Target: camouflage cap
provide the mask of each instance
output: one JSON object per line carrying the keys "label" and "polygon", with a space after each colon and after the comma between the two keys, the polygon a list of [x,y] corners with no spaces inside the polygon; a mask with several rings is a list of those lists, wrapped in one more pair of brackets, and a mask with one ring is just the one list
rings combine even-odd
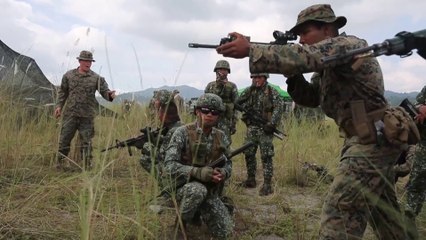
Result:
{"label": "camouflage cap", "polygon": [[227,69],[230,74],[231,72],[230,65],[228,61],[224,60],[218,60],[215,66],[214,71],[215,73],[217,69]]}
{"label": "camouflage cap", "polygon": [[336,27],[339,28],[343,27],[346,24],[347,20],[346,18],[342,16],[336,17],[334,13],[334,12],[329,4],[316,4],[318,5],[313,5],[301,11],[298,16],[296,25],[291,29],[290,28],[290,32],[292,32],[296,34],[298,34],[300,30],[300,27],[305,23],[311,21],[329,23],[335,23]]}
{"label": "camouflage cap", "polygon": [[82,60],[95,62],[95,60],[93,58],[93,54],[89,51],[84,50],[82,51],[81,51],[79,56],[77,58],[78,60]]}
{"label": "camouflage cap", "polygon": [[156,93],[156,97],[155,97],[158,102],[162,105],[166,105],[171,103],[173,99],[172,92],[165,89],[161,89]]}
{"label": "camouflage cap", "polygon": [[266,79],[269,78],[269,74],[267,73],[253,73],[249,76],[252,78],[260,76],[264,76]]}
{"label": "camouflage cap", "polygon": [[222,100],[218,95],[211,93],[205,93],[199,97],[196,103],[196,108],[200,108],[205,107],[211,109],[217,110],[222,112],[225,111],[225,107]]}

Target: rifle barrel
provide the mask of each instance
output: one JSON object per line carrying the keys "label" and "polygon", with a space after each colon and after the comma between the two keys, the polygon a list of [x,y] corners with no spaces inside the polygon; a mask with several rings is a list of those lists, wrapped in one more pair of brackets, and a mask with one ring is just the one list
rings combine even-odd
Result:
{"label": "rifle barrel", "polygon": [[188,47],[191,48],[212,48],[216,49],[219,45],[207,44],[189,43],[188,42]]}

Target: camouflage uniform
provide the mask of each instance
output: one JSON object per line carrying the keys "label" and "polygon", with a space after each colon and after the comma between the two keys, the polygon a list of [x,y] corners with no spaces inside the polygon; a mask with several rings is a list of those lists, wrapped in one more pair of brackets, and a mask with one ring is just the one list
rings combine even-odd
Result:
{"label": "camouflage uniform", "polygon": [[[281,120],[282,112],[282,105],[279,93],[265,81],[265,84],[259,88],[252,86],[243,91],[237,103],[249,111],[249,113],[245,113],[242,118],[247,127],[247,131],[245,139],[245,143],[251,141],[255,143],[255,145],[244,152],[247,170],[247,181],[242,184],[246,187],[255,187],[256,164],[256,152],[259,146],[260,148],[260,154],[263,166],[264,186],[261,190],[260,195],[267,195],[272,192],[271,183],[273,175],[273,163],[274,149],[273,140],[274,136],[272,132],[268,133],[264,132],[264,126],[251,121],[246,115],[247,114],[260,116],[273,126],[278,126]],[[265,74],[261,75],[266,77],[269,75]]]}
{"label": "camouflage uniform", "polygon": [[[154,176],[158,179],[161,186],[161,180],[157,178],[162,175],[161,174],[164,163],[165,150],[167,147],[171,137],[176,129],[183,124],[179,121],[179,117],[175,117],[172,121],[168,122],[164,122],[161,131],[160,139],[153,139],[149,142],[147,142],[143,145],[142,152],[142,156],[140,160],[140,164],[146,171],[150,173],[153,171]],[[167,114],[171,114],[172,103],[172,93],[167,90],[159,90],[156,96],[156,100],[160,102],[161,108],[165,108]],[[177,108],[174,109],[177,111]],[[177,114],[177,112],[174,113]]]}
{"label": "camouflage uniform", "polygon": [[[221,117],[218,122],[217,127],[225,132],[225,133],[231,142],[231,134],[235,133],[236,127],[236,112],[234,106],[238,98],[238,90],[236,84],[225,79],[221,79],[217,73],[216,81],[209,82],[204,91],[206,93],[212,93],[217,95],[222,98],[223,103],[224,103],[226,108],[225,112]],[[228,61],[223,60],[219,60],[214,68],[214,72],[216,72],[218,68],[224,68],[228,70],[230,74],[230,69]]]}
{"label": "camouflage uniform", "polygon": [[[97,103],[94,92],[98,91],[104,99],[110,101],[114,100],[109,95],[110,90],[104,78],[91,70],[85,74],[79,73],[78,68],[69,71],[64,74],[61,83],[58,93],[58,100],[57,107],[61,107],[63,118],[59,142],[58,161],[61,165],[65,156],[67,156],[70,150],[70,142],[78,129],[82,144],[81,149],[82,155],[86,166],[90,166],[92,157],[91,150],[91,140],[94,136],[94,119],[96,111]],[[90,59],[94,61],[90,52],[86,51],[82,51],[78,59],[86,60]]]}
{"label": "camouflage uniform", "polygon": [[185,108],[185,103],[183,98],[180,94],[179,90],[174,90],[173,93],[174,102],[178,109],[179,115],[180,116],[182,117],[183,113],[186,111]]}
{"label": "camouflage uniform", "polygon": [[[425,124],[419,125],[418,126],[421,133],[421,141],[416,145],[413,164],[408,184],[407,185],[407,202],[405,208],[412,216],[417,216],[421,211],[424,202],[426,197],[426,129]],[[416,98],[417,106],[426,105],[426,88],[425,86]]]}
{"label": "camouflage uniform", "polygon": [[[172,179],[187,178],[192,175],[195,169],[200,169],[228,152],[230,143],[222,131],[214,127],[209,134],[204,133],[197,120],[196,122],[177,128],[171,139],[165,155],[165,173],[169,175]],[[219,239],[225,239],[231,234],[233,226],[233,221],[224,203],[220,200],[218,191],[220,184],[215,184],[212,182],[204,182],[192,180],[176,190],[176,197],[180,204],[180,211],[182,219],[185,223],[191,222],[198,213],[207,225],[213,236]],[[227,158],[222,169],[227,179],[231,176],[232,162]]]}
{"label": "camouflage uniform", "polygon": [[[326,115],[334,120],[338,124],[345,139],[344,145],[341,152],[341,160],[337,173],[325,199],[321,216],[320,239],[358,239],[362,238],[368,221],[379,239],[407,239],[405,233],[401,215],[394,188],[394,175],[393,166],[401,151],[385,143],[379,147],[376,142],[366,143],[361,143],[361,139],[354,133],[353,128],[357,127],[352,123],[351,106],[357,100],[362,100],[367,113],[387,108],[388,104],[384,96],[384,85],[381,69],[376,58],[366,58],[355,62],[350,58],[324,66],[320,58],[338,53],[368,46],[366,42],[354,36],[341,35],[334,37],[330,37],[311,45],[267,45],[251,44],[250,51],[250,72],[255,73],[265,72],[282,74],[292,77],[287,78],[288,91],[296,103],[309,107],[321,106]],[[346,17],[336,17],[329,4],[313,5],[299,13],[297,24],[292,30],[296,33],[301,24],[307,21],[333,22],[339,28],[346,24]],[[316,87],[305,80],[302,73],[317,72],[321,77],[320,84]]]}
{"label": "camouflage uniform", "polygon": [[[325,116],[321,108],[322,107],[311,108],[305,107],[301,105],[297,104],[296,103],[293,112],[295,117],[299,123],[303,120],[309,121],[312,122],[320,122],[324,120]],[[311,78],[311,83],[314,85],[318,85],[320,80],[320,76],[317,74],[313,74]]]}
{"label": "camouflage uniform", "polygon": [[156,126],[158,121],[157,120],[156,115],[157,117],[157,112],[158,110],[156,105],[155,107],[155,102],[157,98],[158,91],[156,89],[153,93],[153,97],[150,99],[147,110],[148,114],[149,126]]}

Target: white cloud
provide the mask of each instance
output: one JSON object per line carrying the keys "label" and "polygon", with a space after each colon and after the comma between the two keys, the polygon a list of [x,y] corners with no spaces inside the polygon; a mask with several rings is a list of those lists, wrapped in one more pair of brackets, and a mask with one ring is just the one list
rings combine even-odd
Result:
{"label": "white cloud", "polygon": [[[210,0],[184,0],[180,1],[166,0],[30,0],[26,1],[10,0],[2,0],[0,4],[3,14],[1,25],[0,39],[16,51],[34,58],[46,75],[53,83],[58,84],[64,72],[78,65],[75,59],[81,49],[94,50],[95,63],[92,68],[105,76],[109,84],[123,92],[141,90],[141,88],[157,87],[167,84],[188,85],[203,89],[208,82],[214,79],[213,67],[216,61],[223,58],[213,50],[197,49],[188,49],[187,44],[193,42],[216,44],[230,32],[237,31],[251,36],[252,41],[272,41],[272,30],[286,30],[294,25],[298,12],[309,5],[317,2],[312,0],[291,2],[279,0],[236,0],[232,1]],[[414,31],[424,29],[426,1],[417,0],[408,2],[400,0],[383,0],[373,1],[359,0],[337,1],[330,1],[337,15],[345,15],[348,19],[348,24],[342,29],[349,34],[356,34],[372,43],[379,42],[392,37],[400,30]],[[420,77],[426,75],[424,71],[426,62],[417,56],[404,59],[383,56],[379,58],[383,68],[386,89],[397,91],[417,91],[423,87],[425,81]],[[243,88],[249,84],[248,60],[229,59],[232,70],[230,79]],[[284,77],[275,74],[270,81],[285,88]]]}

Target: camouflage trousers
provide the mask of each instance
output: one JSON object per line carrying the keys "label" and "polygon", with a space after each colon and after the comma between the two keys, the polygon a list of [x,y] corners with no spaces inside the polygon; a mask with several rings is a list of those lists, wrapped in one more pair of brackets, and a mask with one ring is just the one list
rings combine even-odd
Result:
{"label": "camouflage trousers", "polygon": [[232,128],[235,127],[231,119],[223,118],[221,117],[218,122],[217,124],[217,128],[223,131],[228,138],[230,142],[231,144],[232,142],[232,137],[231,139],[232,132]]}
{"label": "camouflage trousers", "polygon": [[411,172],[409,180],[406,187],[407,191],[406,194],[406,198],[407,202],[406,203],[405,210],[411,211],[416,217],[420,213],[424,202],[426,197],[426,141],[422,141],[417,144],[415,150],[413,166]]}
{"label": "camouflage trousers", "polygon": [[79,146],[83,160],[89,166],[92,158],[92,151],[91,140],[94,136],[94,118],[76,117],[64,117],[62,121],[61,133],[60,134],[58,154],[58,161],[59,163],[63,162],[63,158],[69,154],[70,150],[70,145],[73,138],[77,130],[78,130],[81,141],[81,146]]}
{"label": "camouflage trousers", "polygon": [[262,162],[264,179],[268,181],[272,180],[273,174],[273,161],[272,157],[274,156],[273,135],[266,135],[262,128],[255,126],[248,126],[245,141],[245,143],[252,141],[255,145],[244,152],[245,156],[247,171],[248,178],[255,178],[256,171],[257,167],[256,154],[258,147],[260,148],[260,154]]}
{"label": "camouflage trousers", "polygon": [[190,222],[194,217],[196,213],[200,213],[202,220],[205,222],[213,236],[218,239],[225,239],[231,235],[233,227],[233,222],[228,210],[217,194],[213,194],[209,192],[205,185],[199,182],[194,181],[186,184],[177,190],[177,199],[180,204],[180,212],[183,221]]}
{"label": "camouflage trousers", "polygon": [[[398,156],[398,151],[394,154],[391,148],[384,148],[374,153],[368,157],[365,157],[368,152],[360,151],[349,154],[342,154],[342,158],[336,175],[326,197],[323,207],[321,216],[320,239],[325,240],[362,239],[367,223],[371,225],[375,234],[378,239],[394,240],[407,239],[405,233],[402,217],[397,200],[394,188],[394,173],[393,166]],[[368,146],[369,145],[358,145],[356,147]],[[368,150],[374,149],[374,145],[370,145],[372,147]],[[378,155],[383,152],[382,156]]]}

